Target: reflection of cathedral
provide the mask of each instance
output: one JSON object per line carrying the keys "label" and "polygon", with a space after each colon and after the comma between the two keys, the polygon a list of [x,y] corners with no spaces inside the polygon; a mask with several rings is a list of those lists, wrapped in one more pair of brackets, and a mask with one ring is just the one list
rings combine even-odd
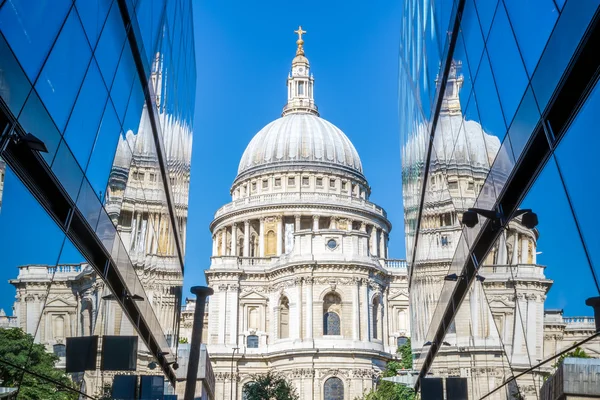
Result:
{"label": "reflection of cathedral", "polygon": [[409,332],[406,271],[404,262],[387,259],[388,237],[391,227],[384,210],[369,201],[370,188],[363,174],[359,155],[344,133],[319,116],[313,95],[314,80],[303,47],[303,41],[299,37],[298,47],[287,82],[287,100],[282,117],[265,126],[250,142],[241,159],[237,176],[231,188],[232,202],[219,208],[211,225],[213,236],[213,255],[210,268],[206,273],[208,284],[216,290],[209,303],[207,341],[216,377],[216,398],[241,399],[244,385],[250,381],[250,375],[274,369],[286,375],[298,390],[301,399],[341,400],[354,398],[372,387],[376,378]]}
{"label": "reflection of cathedral", "polygon": [[[132,127],[119,137],[104,199],[104,206],[118,233],[111,253],[118,267],[128,256],[143,287],[134,288],[136,295],[141,295],[147,299],[160,325],[156,328],[164,333],[173,352],[178,332],[182,274],[164,188],[164,182],[145,103]],[[13,311],[17,321],[11,323],[32,334],[51,351],[63,358],[65,338],[73,336],[136,335],[136,330],[94,270],[85,263],[73,265],[19,265],[19,276],[10,282],[18,289]],[[155,89],[168,176],[181,242],[185,245],[191,153],[191,128],[186,122],[171,115],[162,100],[165,69],[160,65],[161,59],[156,57],[152,79]],[[137,374],[163,374],[160,369],[149,370],[149,363],[154,360],[143,341],[138,340]],[[101,374],[97,371],[85,372],[85,386],[89,394],[97,394],[115,372]],[[64,357],[59,366],[64,366]]]}
{"label": "reflection of cathedral", "polygon": [[[545,277],[544,266],[536,264],[537,229],[527,229],[518,218],[511,222],[480,267],[478,274],[486,280],[475,280],[447,332],[445,340],[447,345],[441,347],[430,372],[437,376],[457,376],[468,377],[470,398],[480,398],[512,376],[511,367],[515,374],[524,371],[558,349],[570,346],[576,338],[591,335],[594,328],[593,319],[577,325],[556,312],[544,313],[544,301],[553,282]],[[494,187],[484,183],[495,158],[501,174],[503,162],[509,163],[509,158],[497,137],[484,132],[480,124],[463,116],[459,96],[463,78],[459,73],[460,64],[456,62],[451,69],[436,134],[433,140],[433,149],[422,216],[420,233],[412,280],[410,306],[413,350],[418,354],[428,351],[426,343],[431,336],[430,329],[438,324],[436,308],[442,294],[446,276],[455,270],[452,263],[456,261],[461,265],[467,253],[461,222],[462,213],[475,204],[484,208],[494,201]],[[542,374],[551,370],[549,365],[523,377],[517,382],[524,398],[536,398],[543,381]],[[406,215],[408,224],[417,214],[407,206]],[[492,398],[507,398],[507,393],[499,390]],[[600,348],[589,348],[590,354],[600,354]],[[421,368],[418,359],[414,368]]]}

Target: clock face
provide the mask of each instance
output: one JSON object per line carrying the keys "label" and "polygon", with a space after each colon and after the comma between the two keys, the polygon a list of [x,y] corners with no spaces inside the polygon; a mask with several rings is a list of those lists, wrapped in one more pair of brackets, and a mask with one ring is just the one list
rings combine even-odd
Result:
{"label": "clock face", "polygon": [[304,68],[302,67],[301,66],[298,70],[299,74],[300,73],[304,72]]}

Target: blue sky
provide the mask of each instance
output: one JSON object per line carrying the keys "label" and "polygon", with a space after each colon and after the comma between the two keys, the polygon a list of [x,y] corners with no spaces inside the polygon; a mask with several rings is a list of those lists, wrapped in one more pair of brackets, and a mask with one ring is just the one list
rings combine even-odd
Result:
{"label": "blue sky", "polygon": [[400,2],[386,0],[373,3],[337,1],[306,1],[301,3],[276,1],[245,2],[195,1],[194,6],[198,87],[197,91],[185,279],[185,293],[189,293],[189,286],[205,283],[203,270],[209,266],[212,243],[208,227],[216,210],[231,200],[229,189],[236,175],[239,161],[248,143],[261,128],[279,116],[286,100],[286,79],[295,53],[297,36],[293,32],[300,25],[308,32],[305,36],[305,50],[315,77],[315,99],[322,117],[341,128],[354,144],[361,157],[365,174],[372,188],[371,200],[385,208],[393,225],[390,241],[390,257],[404,258],[403,216],[400,181],[400,141],[398,129],[397,85]]}

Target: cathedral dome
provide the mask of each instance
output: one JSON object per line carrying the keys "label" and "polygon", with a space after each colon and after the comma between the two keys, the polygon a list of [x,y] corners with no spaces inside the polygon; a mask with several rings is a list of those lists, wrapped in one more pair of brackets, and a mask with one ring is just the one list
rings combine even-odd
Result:
{"label": "cathedral dome", "polygon": [[268,124],[256,134],[247,147],[241,159],[238,170],[238,175],[253,168],[293,163],[307,163],[328,164],[337,167],[348,168],[362,174],[362,165],[357,151],[346,135],[341,130],[331,123],[311,113],[290,113]]}

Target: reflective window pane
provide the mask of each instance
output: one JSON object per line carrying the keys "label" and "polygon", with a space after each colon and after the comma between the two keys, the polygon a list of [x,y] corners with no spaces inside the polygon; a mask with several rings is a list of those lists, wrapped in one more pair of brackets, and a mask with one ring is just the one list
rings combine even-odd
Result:
{"label": "reflective window pane", "polygon": [[121,130],[119,123],[110,101],[105,110],[95,142],[86,172],[86,175],[92,187],[101,199],[105,190]]}
{"label": "reflective window pane", "polygon": [[70,150],[64,140],[62,140],[51,168],[68,194],[74,201],[77,197],[83,177],[83,173]]}
{"label": "reflective window pane", "polygon": [[111,92],[111,97],[119,120],[123,120],[125,112],[130,95],[132,85],[137,72],[131,51],[130,46],[124,46],[123,53],[119,62]]}
{"label": "reflective window pane", "polygon": [[[534,73],[535,68],[559,15],[553,0],[530,0],[526,1],[512,0],[505,0],[504,2],[523,57],[530,76]],[[531,17],[535,14],[535,18]]]}
{"label": "reflective window pane", "polygon": [[106,84],[109,89],[111,86],[126,37],[122,19],[117,2],[114,2],[112,6],[102,32],[95,52],[95,56]]}
{"label": "reflective window pane", "polygon": [[494,77],[499,94],[506,123],[509,124],[513,117],[528,82],[528,78],[524,68],[518,48],[504,8],[503,6],[499,6],[497,10],[493,25],[487,43],[487,48]]}
{"label": "reflective window pane", "polygon": [[31,133],[44,142],[48,151],[47,153],[40,153],[47,163],[51,164],[61,139],[60,134],[36,93],[32,91],[19,118],[19,121],[25,131]]}
{"label": "reflective window pane", "polygon": [[475,99],[477,103],[481,120],[480,122],[485,131],[490,134],[496,136],[502,140],[506,132],[506,127],[502,113],[494,79],[492,73],[486,52],[484,53],[476,79],[475,86]]}
{"label": "reflective window pane", "polygon": [[7,0],[0,10],[0,29],[6,38],[26,72],[30,80],[35,81],[50,48],[66,17],[71,6],[71,0],[40,0],[35,2],[24,0]]}
{"label": "reflective window pane", "polygon": [[509,129],[509,135],[515,159],[519,158],[535,127],[540,119],[540,115],[531,87],[528,88]]}
{"label": "reflective window pane", "polygon": [[496,11],[498,4],[498,0],[475,0],[475,4],[479,21],[484,39],[488,36],[494,15]]}
{"label": "reflective window pane", "polygon": [[68,123],[64,136],[80,165],[84,168],[86,167],[95,138],[103,111],[106,104],[107,92],[95,60],[92,60],[89,67],[82,87],[77,98],[76,103]]}
{"label": "reflective window pane", "polygon": [[[91,56],[91,52],[76,12],[71,12],[57,40],[36,84],[36,89],[55,121],[60,131],[63,131],[81,84]],[[77,57],[73,57],[73,53],[77,53]]]}
{"label": "reflective window pane", "polygon": [[598,229],[600,222],[600,215],[596,212],[597,206],[597,200],[595,194],[595,187],[588,185],[594,181],[585,178],[596,176],[591,171],[596,171],[597,149],[600,144],[600,136],[591,133],[596,130],[598,113],[600,109],[600,84],[597,84],[556,150],[556,157],[576,216],[593,265],[596,267],[596,277],[600,267],[600,235]]}
{"label": "reflective window pane", "polygon": [[15,58],[4,38],[0,34],[0,95],[7,104],[13,114],[18,115],[31,89],[31,86],[24,72]]}
{"label": "reflective window pane", "polygon": [[96,44],[101,31],[106,20],[107,15],[113,0],[76,0],[75,5],[83,25],[86,34],[92,48],[94,48]]}

